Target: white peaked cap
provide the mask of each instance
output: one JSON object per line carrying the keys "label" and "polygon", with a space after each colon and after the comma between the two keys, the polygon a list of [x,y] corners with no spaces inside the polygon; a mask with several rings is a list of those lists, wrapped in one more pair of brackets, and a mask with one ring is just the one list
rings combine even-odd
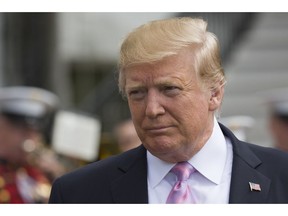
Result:
{"label": "white peaked cap", "polygon": [[42,117],[46,114],[58,108],[59,104],[59,99],[56,95],[49,91],[37,87],[19,86],[15,86],[11,87],[0,87],[0,111],[9,113],[37,118]]}

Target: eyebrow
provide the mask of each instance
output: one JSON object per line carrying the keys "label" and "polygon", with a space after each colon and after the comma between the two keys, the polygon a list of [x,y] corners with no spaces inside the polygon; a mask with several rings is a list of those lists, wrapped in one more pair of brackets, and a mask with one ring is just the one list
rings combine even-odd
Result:
{"label": "eyebrow", "polygon": [[[159,80],[155,80],[153,85],[159,87],[167,85],[183,85],[183,81],[178,77],[169,77],[171,78],[164,77],[166,78],[162,78]],[[126,83],[126,85],[125,90],[130,89],[128,90],[132,89],[145,88],[146,85],[144,84],[140,81],[132,81],[132,85],[131,83],[130,85]]]}

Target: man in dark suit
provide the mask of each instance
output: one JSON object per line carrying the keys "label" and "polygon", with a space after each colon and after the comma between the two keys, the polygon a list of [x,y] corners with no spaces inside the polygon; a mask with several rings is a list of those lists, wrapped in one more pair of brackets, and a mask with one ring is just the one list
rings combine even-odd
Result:
{"label": "man in dark suit", "polygon": [[119,69],[119,88],[128,101],[131,114],[137,133],[143,144],[136,148],[116,156],[94,163],[61,177],[53,183],[50,199],[50,203],[288,203],[288,172],[285,168],[288,161],[288,155],[280,151],[246,143],[239,140],[224,126],[217,122],[215,114],[221,105],[224,93],[225,79],[220,57],[219,45],[216,36],[206,30],[207,23],[201,19],[185,18],[175,18],[171,19],[154,21],[139,27],[128,35],[121,46]]}

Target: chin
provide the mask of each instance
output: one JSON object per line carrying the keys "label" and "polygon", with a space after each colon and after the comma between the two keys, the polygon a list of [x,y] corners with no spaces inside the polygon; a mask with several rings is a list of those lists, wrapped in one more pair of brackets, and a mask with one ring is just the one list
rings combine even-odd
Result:
{"label": "chin", "polygon": [[154,155],[160,158],[162,158],[159,156],[172,155],[179,150],[179,146],[174,145],[176,144],[162,143],[154,143],[150,145],[144,145],[148,151],[152,153]]}

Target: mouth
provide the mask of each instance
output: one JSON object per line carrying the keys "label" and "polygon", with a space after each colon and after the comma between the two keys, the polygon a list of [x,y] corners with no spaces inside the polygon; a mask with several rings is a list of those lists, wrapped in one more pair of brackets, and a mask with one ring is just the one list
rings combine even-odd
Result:
{"label": "mouth", "polygon": [[173,126],[157,126],[153,127],[149,127],[144,129],[149,133],[156,134],[167,132],[166,131],[172,127]]}

